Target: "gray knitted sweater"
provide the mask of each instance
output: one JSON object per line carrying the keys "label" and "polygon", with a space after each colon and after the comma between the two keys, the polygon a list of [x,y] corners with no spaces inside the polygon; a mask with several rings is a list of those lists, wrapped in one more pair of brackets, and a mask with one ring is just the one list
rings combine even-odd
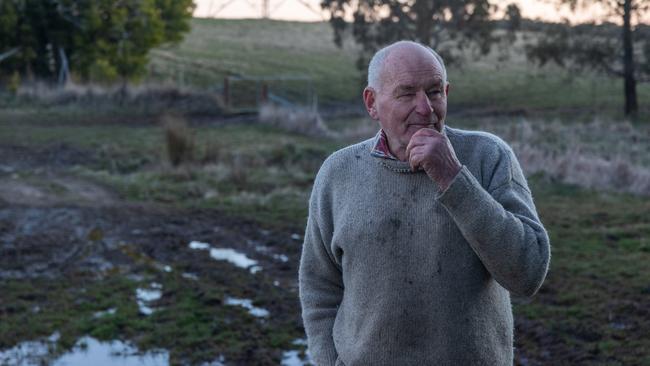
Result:
{"label": "gray knitted sweater", "polygon": [[435,183],[423,172],[412,173],[407,163],[372,156],[373,139],[337,151],[326,160],[317,175],[312,193],[299,274],[302,313],[311,355],[317,365],[513,365],[513,322],[509,292],[531,297],[543,283],[549,265],[550,249],[548,236],[538,217],[526,180],[512,151],[503,141],[487,133],[463,131],[446,127],[445,131],[463,167],[446,191],[440,193]]}

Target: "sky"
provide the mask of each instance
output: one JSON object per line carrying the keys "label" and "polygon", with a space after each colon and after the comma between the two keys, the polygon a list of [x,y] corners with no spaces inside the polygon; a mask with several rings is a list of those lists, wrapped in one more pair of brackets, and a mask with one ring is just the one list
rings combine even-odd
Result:
{"label": "sky", "polygon": [[[201,17],[234,18],[258,18],[262,16],[263,3],[268,1],[271,18],[281,20],[314,21],[322,21],[327,20],[327,13],[320,11],[320,0],[195,0],[197,6],[194,16]],[[502,8],[513,2],[519,5],[523,17],[528,18],[559,22],[565,16],[573,23],[578,23],[600,18],[606,13],[602,8],[595,6],[580,10],[577,15],[568,9],[558,10],[551,0],[498,0],[493,1]]]}

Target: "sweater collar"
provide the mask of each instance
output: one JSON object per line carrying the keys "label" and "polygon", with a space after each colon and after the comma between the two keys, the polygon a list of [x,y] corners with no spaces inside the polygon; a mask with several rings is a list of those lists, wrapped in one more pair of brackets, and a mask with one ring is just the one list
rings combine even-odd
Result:
{"label": "sweater collar", "polygon": [[[419,173],[411,170],[410,164],[407,162],[398,160],[390,151],[388,147],[387,137],[383,129],[380,129],[372,141],[370,153],[376,160],[379,164],[393,171],[401,173]],[[448,127],[444,126],[442,133],[447,134]]]}

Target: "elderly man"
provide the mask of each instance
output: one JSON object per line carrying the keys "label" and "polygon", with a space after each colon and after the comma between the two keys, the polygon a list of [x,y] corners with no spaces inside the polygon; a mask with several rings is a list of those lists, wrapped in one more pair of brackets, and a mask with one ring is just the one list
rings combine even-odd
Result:
{"label": "elderly man", "polygon": [[314,182],[299,273],[301,304],[310,353],[317,365],[513,365],[513,322],[509,293],[531,297],[541,285],[546,275],[550,258],[549,238],[538,217],[526,180],[512,151],[501,139],[486,133],[465,131],[445,126],[449,86],[443,61],[432,49],[413,42],[401,41],[380,50],[369,63],[368,81],[363,96],[368,113],[382,127],[376,137],[335,152],[323,164]]}

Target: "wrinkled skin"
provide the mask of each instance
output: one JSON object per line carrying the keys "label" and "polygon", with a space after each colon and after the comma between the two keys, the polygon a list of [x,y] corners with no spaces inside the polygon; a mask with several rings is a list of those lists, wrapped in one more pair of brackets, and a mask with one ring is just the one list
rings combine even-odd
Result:
{"label": "wrinkled skin", "polygon": [[366,87],[363,93],[364,101],[369,115],[378,122],[386,134],[390,151],[401,161],[408,161],[413,170],[424,170],[431,179],[438,184],[441,191],[445,191],[462,167],[447,137],[442,133],[446,117],[449,86],[443,79],[442,66],[427,49],[415,44],[398,44],[389,52],[380,76],[381,81],[378,88]]}

